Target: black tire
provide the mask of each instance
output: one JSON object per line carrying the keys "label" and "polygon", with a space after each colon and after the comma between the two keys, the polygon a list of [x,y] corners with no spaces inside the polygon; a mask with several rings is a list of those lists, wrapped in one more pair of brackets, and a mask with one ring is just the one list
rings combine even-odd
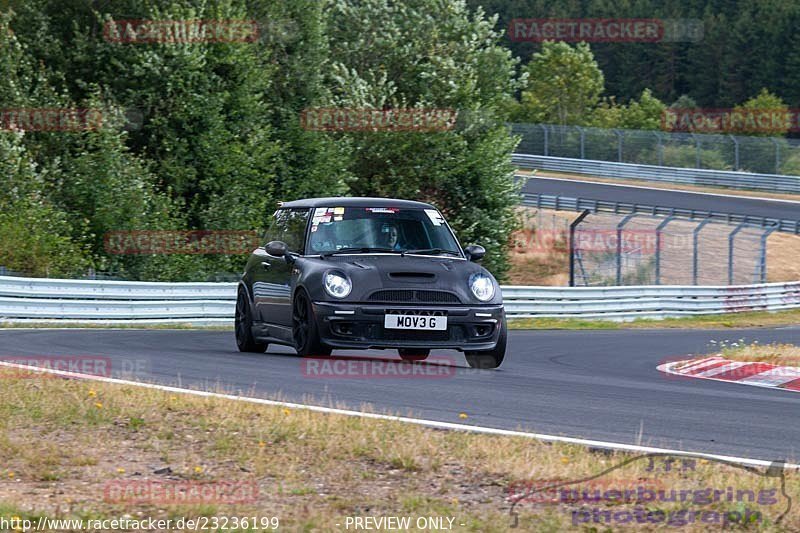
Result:
{"label": "black tire", "polygon": [[399,356],[405,361],[423,361],[428,357],[430,353],[430,349],[408,348],[402,348],[398,349]]}
{"label": "black tire", "polygon": [[235,317],[235,333],[237,345],[240,352],[264,353],[269,344],[257,342],[253,336],[252,329],[252,316],[248,299],[244,289],[240,288],[238,292],[237,299]]}
{"label": "black tire", "polygon": [[465,351],[465,357],[467,362],[471,368],[486,369],[494,369],[499,367],[502,363],[505,356],[507,341],[507,325],[505,317],[501,323],[501,328],[497,344],[492,350],[480,351]]}
{"label": "black tire", "polygon": [[299,356],[329,356],[332,350],[320,342],[317,323],[310,300],[304,291],[300,290],[295,297],[292,308],[292,330],[295,347]]}

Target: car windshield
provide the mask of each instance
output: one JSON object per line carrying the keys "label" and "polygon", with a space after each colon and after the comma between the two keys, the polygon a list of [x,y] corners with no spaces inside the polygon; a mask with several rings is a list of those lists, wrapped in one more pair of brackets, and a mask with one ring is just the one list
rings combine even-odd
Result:
{"label": "car windshield", "polygon": [[459,246],[441,214],[436,209],[429,209],[382,207],[323,207],[314,209],[308,249],[310,254],[321,254],[334,253],[340,250],[355,253],[375,252],[392,253],[412,252],[434,255],[447,255],[462,256]]}

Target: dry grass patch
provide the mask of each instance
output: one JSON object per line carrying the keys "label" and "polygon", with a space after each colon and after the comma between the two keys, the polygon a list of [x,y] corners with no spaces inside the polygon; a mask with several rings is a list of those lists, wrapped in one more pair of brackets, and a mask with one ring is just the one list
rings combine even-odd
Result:
{"label": "dry grass patch", "polygon": [[688,329],[716,329],[775,327],[800,324],[800,310],[777,312],[757,312],[735,313],[658,320],[654,319],[640,319],[626,322],[607,320],[546,318],[523,318],[509,319],[509,329],[669,329],[673,328]]}
{"label": "dry grass patch", "polygon": [[[770,504],[731,502],[628,502],[605,498],[598,502],[551,500],[559,494],[552,491],[543,499],[540,488],[602,474],[598,481],[570,483],[569,488],[614,490],[635,485],[690,491],[731,487],[753,491],[773,490],[780,478],[769,478],[734,467],[702,460],[667,469],[664,458],[657,458],[653,469],[646,458],[637,459],[627,454],[596,452],[567,444],[547,444],[531,439],[493,436],[428,429],[398,422],[368,419],[179,394],[134,387],[70,380],[10,377],[7,373],[0,378],[0,514],[27,517],[115,517],[280,516],[283,531],[341,531],[346,516],[442,516],[455,518],[455,531],[508,531],[515,512],[521,531],[561,531],[585,528],[655,530],[665,527],[646,523],[581,524],[583,508],[624,513],[638,508],[723,513],[747,509],[762,512],[760,522],[743,526],[746,530],[787,531],[800,529],[797,512],[774,524],[784,507],[783,495]],[[110,483],[139,483],[143,481],[212,483],[245,481],[258,489],[252,501],[185,503],[107,501],[106,491]],[[800,497],[800,477],[792,471],[785,475],[793,498]],[[687,530],[705,530],[709,524],[685,525]]]}
{"label": "dry grass patch", "polygon": [[762,362],[779,365],[800,367],[800,347],[790,344],[775,343],[762,345],[757,342],[750,344],[746,344],[742,342],[728,344],[720,344],[721,354],[725,357],[732,360],[750,362]]}

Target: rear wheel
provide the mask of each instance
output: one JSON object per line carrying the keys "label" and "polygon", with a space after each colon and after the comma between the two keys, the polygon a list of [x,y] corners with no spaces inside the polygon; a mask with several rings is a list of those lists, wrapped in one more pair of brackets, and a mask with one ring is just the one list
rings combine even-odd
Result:
{"label": "rear wheel", "polygon": [[507,338],[507,325],[505,317],[500,325],[501,329],[496,346],[493,349],[484,351],[466,351],[465,356],[468,363],[471,368],[488,369],[498,368],[503,362],[506,350]]}
{"label": "rear wheel", "polygon": [[298,291],[293,304],[292,318],[293,336],[294,344],[299,356],[327,356],[331,354],[331,348],[326,346],[320,342],[316,319],[313,314],[313,309],[310,300],[304,291]]}
{"label": "rear wheel", "polygon": [[406,348],[399,348],[398,351],[400,357],[405,361],[423,361],[428,357],[430,353],[430,349]]}
{"label": "rear wheel", "polygon": [[247,352],[262,353],[266,351],[268,344],[257,342],[253,336],[252,329],[252,316],[248,299],[244,289],[240,288],[238,292],[235,314],[235,333],[237,345],[240,352]]}

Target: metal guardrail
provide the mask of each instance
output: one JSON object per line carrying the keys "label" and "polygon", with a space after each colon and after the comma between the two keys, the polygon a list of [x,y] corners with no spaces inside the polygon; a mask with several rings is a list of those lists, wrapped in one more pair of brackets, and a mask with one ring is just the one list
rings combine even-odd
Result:
{"label": "metal guardrail", "polygon": [[793,193],[800,193],[800,176],[794,176],[774,174],[762,174],[728,171],[671,167],[590,160],[523,154],[512,154],[512,162],[521,169],[537,169],[561,172],[592,175],[601,177],[638,180],[750,190]]}
{"label": "metal guardrail", "polygon": [[[0,277],[0,322],[56,322],[144,324],[161,323],[231,324],[235,305],[236,283],[167,283],[82,281]],[[644,318],[658,319],[671,317],[756,311],[773,311],[800,308],[800,282],[737,286],[659,286],[581,287],[576,288],[512,286],[502,287],[508,317],[599,318],[617,320]],[[20,287],[24,287],[25,294],[20,294]]]}
{"label": "metal guardrail", "polygon": [[608,201],[529,193],[522,193],[522,205],[533,207],[558,210],[581,211],[588,210],[595,213],[610,213],[622,215],[638,213],[655,216],[673,216],[697,220],[702,219],[708,219],[729,224],[746,224],[766,228],[774,228],[778,231],[795,234],[800,234],[800,220],[777,219],[775,218],[690,209],[648,205],[623,202]]}

